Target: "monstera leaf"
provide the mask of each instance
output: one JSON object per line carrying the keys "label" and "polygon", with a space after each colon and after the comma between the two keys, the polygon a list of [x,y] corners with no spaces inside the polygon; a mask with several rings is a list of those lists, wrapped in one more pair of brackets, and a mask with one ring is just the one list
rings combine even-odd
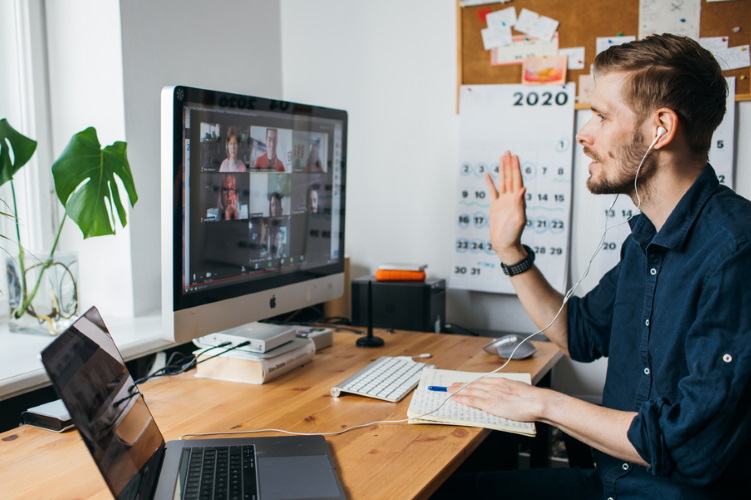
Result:
{"label": "monstera leaf", "polygon": [[[0,185],[12,179],[16,172],[26,164],[30,160],[36,149],[37,142],[19,133],[4,118],[0,120]],[[13,158],[11,159],[11,150],[13,154]]]}
{"label": "monstera leaf", "polygon": [[119,141],[102,149],[94,128],[90,127],[73,136],[63,153],[52,166],[56,192],[66,211],[82,231],[84,238],[115,234],[115,215],[124,227],[127,223],[127,214],[120,198],[116,177],[120,179],[127,193],[131,206],[135,205],[138,198],[126,153],[126,143]]}

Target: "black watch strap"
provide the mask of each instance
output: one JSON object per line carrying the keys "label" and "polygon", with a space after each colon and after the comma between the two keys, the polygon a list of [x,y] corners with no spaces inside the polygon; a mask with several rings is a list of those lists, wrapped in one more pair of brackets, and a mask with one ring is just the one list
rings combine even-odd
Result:
{"label": "black watch strap", "polygon": [[505,275],[510,276],[514,276],[520,274],[529,270],[533,265],[535,258],[535,253],[530,247],[526,245],[522,245],[528,254],[523,260],[516,264],[509,266],[501,262],[501,266],[503,271]]}

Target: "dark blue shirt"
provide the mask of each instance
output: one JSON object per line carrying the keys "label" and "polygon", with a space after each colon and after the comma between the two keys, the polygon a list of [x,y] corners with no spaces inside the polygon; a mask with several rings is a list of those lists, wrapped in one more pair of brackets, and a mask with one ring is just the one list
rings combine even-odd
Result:
{"label": "dark blue shirt", "polygon": [[629,440],[649,466],[642,467],[598,453],[598,470],[607,498],[729,498],[732,494],[751,499],[751,218],[751,203],[719,183],[713,168],[708,166],[680,201],[659,232],[644,214],[630,220],[632,233],[623,245],[620,263],[604,276],[597,287],[585,296],[568,301],[569,347],[572,359],[588,362],[604,356],[609,358],[602,404],[608,408],[638,412],[628,431]]}

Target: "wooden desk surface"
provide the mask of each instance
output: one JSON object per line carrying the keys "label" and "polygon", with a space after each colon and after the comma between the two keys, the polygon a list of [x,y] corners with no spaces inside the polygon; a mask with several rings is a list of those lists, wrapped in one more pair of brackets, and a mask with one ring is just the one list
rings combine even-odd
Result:
{"label": "wooden desk surface", "polygon": [[[383,420],[405,419],[410,396],[396,404],[352,395],[332,398],[329,389],[380,356],[416,355],[427,352],[434,356],[426,362],[441,368],[483,372],[498,368],[500,360],[483,352],[481,348],[489,338],[409,332],[388,333],[375,331],[387,343],[383,348],[368,349],[355,347],[356,334],[336,333],[334,346],[317,353],[312,362],[264,385],[255,385],[197,378],[190,372],[178,376],[155,379],[141,386],[148,405],[166,440],[174,440],[187,433],[246,430],[272,428],[308,433],[337,431],[352,426]],[[489,432],[484,429],[452,426],[408,424],[404,422],[372,425],[335,436],[327,436],[346,495],[353,499],[427,498],[476,448]],[[77,431],[58,434],[24,425],[0,435],[0,490],[3,498],[112,498]],[[531,373],[534,383],[540,380],[563,355],[552,343],[535,342],[539,352],[529,360],[511,362],[503,371]]]}

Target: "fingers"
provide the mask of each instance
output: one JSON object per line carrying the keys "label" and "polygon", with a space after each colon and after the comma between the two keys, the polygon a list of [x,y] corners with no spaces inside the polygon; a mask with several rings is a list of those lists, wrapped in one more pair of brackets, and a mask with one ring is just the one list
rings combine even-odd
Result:
{"label": "fingers", "polygon": [[497,190],[494,182],[489,172],[485,172],[485,181],[487,186],[488,192],[492,201],[495,201],[499,196],[498,190]]}
{"label": "fingers", "polygon": [[523,183],[519,159],[517,155],[513,155],[507,150],[501,158],[501,162],[502,181],[504,186],[503,191],[506,192],[516,192],[523,187]]}
{"label": "fingers", "polygon": [[[523,182],[519,160],[518,156],[512,154],[507,150],[500,158],[499,178],[498,176],[497,189],[493,184],[493,190],[490,189],[491,197],[494,191],[499,194],[511,193],[516,192],[523,188]],[[492,181],[490,175],[486,173],[486,182],[490,188]]]}

